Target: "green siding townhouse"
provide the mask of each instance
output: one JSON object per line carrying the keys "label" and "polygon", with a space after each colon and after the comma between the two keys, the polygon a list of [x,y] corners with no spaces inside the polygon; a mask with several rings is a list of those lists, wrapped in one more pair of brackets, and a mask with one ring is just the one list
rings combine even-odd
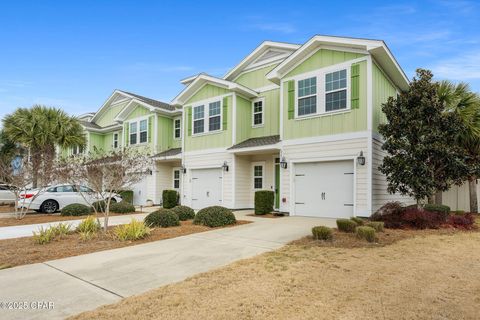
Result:
{"label": "green siding townhouse", "polygon": [[183,109],[184,130],[182,161],[184,167],[182,201],[196,209],[211,205],[222,205],[234,209],[253,208],[255,190],[274,190],[276,209],[294,215],[328,217],[368,216],[386,201],[395,200],[411,201],[400,196],[387,194],[385,178],[377,169],[382,159],[381,139],[377,131],[378,124],[385,120],[381,110],[381,104],[409,86],[409,81],[384,41],[324,36],[315,36],[302,45],[265,41],[222,78],[202,74],[182,80],[185,88],[170,104]]}
{"label": "green siding townhouse", "polygon": [[[145,205],[148,199],[157,204],[161,203],[161,194],[163,189],[176,189],[180,191],[180,180],[182,123],[181,119],[182,111],[169,104],[125,91],[115,90],[97,112],[84,114],[79,119],[85,130],[87,140],[86,153],[95,149],[106,151],[119,148],[136,148],[154,157],[154,164],[152,168],[146,168],[146,178],[133,187],[134,195],[134,205]],[[84,150],[71,149],[70,152],[76,153]]]}

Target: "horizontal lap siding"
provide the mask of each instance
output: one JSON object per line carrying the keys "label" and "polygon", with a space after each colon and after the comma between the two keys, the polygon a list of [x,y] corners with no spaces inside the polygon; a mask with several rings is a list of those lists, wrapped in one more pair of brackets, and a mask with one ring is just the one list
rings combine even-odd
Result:
{"label": "horizontal lap siding", "polygon": [[383,159],[387,152],[381,149],[382,143],[376,139],[373,139],[373,159],[372,166],[373,164],[372,173],[372,209],[374,213],[377,210],[383,205],[388,202],[395,201],[399,201],[406,204],[411,204],[415,203],[414,199],[400,194],[389,194],[387,190],[388,183],[385,175],[380,172],[379,167],[382,163]]}
{"label": "horizontal lap siding", "polygon": [[[283,153],[288,162],[299,160],[314,161],[325,160],[329,158],[348,157],[352,157],[357,156],[361,151],[367,151],[367,138],[354,139],[328,142],[324,142],[304,144],[284,146]],[[356,167],[356,198],[356,205],[357,215],[365,215],[367,212],[367,205],[368,201],[367,194],[367,189],[368,185],[367,180],[367,164],[361,167],[355,163]],[[292,168],[291,163],[288,170],[281,169],[281,198],[287,198],[286,203],[281,203],[281,211],[289,211],[290,207],[291,194],[290,177]]]}
{"label": "horizontal lap siding", "polygon": [[[160,203],[162,196],[163,190],[173,189],[173,167],[181,167],[180,160],[176,163],[156,163],[156,174],[157,174],[155,183],[156,185],[155,203]],[[181,179],[181,185],[183,182]],[[180,177],[182,180],[182,175]]]}
{"label": "horizontal lap siding", "polygon": [[241,209],[250,207],[251,187],[251,161],[249,156],[236,156],[235,161],[235,182],[236,186],[235,197],[235,208]]}
{"label": "horizontal lap siding", "polygon": [[[453,210],[463,210],[469,213],[470,209],[469,195],[469,191],[468,182],[460,186],[452,186],[449,191],[443,193],[442,200],[443,204],[447,205]],[[477,199],[480,199],[480,186],[477,182]]]}

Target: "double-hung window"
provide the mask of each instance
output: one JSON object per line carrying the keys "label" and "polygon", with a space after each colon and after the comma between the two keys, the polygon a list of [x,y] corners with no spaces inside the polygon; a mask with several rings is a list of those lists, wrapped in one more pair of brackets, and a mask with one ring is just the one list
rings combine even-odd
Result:
{"label": "double-hung window", "polygon": [[193,134],[199,134],[208,132],[217,131],[221,129],[221,125],[222,109],[221,101],[215,101],[204,105],[198,105],[193,108]]}
{"label": "double-hung window", "polygon": [[178,169],[174,169],[173,172],[173,188],[175,189],[179,189],[180,187],[180,170]]}
{"label": "double-hung window", "polygon": [[116,149],[119,147],[119,135],[118,133],[114,133],[113,136],[113,148]]}
{"label": "double-hung window", "polygon": [[181,121],[178,117],[178,119],[174,119],[174,138],[176,139],[180,139],[181,137]]}
{"label": "double-hung window", "polygon": [[347,108],[347,69],[341,70],[325,74],[325,112],[335,111]]}
{"label": "double-hung window", "polygon": [[263,189],[264,171],[264,165],[262,164],[254,164],[253,167],[253,181],[254,189]]}
{"label": "double-hung window", "polygon": [[130,145],[132,145],[146,143],[148,139],[148,121],[149,120],[145,119],[144,120],[136,121],[130,123],[130,130],[129,134],[130,138]]}
{"label": "double-hung window", "polygon": [[264,100],[262,99],[260,100],[254,101],[252,105],[252,126],[262,126],[264,123]]}
{"label": "double-hung window", "polygon": [[197,106],[194,108],[193,121],[193,133],[196,134],[203,133],[205,129],[204,109],[204,105],[199,105],[201,106]]}
{"label": "double-hung window", "polygon": [[138,144],[137,143],[137,133],[138,135],[137,128],[137,122],[131,122],[130,125],[130,129],[129,127],[130,133],[129,132],[130,137],[130,141],[129,139],[130,145],[132,145]]}
{"label": "double-hung window", "polygon": [[220,101],[216,101],[216,102],[209,103],[209,130],[207,131],[213,131],[220,130],[221,124],[221,105]]}
{"label": "double-hung window", "polygon": [[146,143],[148,138],[148,122],[145,118],[145,120],[141,120],[139,123],[140,131],[140,143]]}
{"label": "double-hung window", "polygon": [[315,77],[304,79],[298,81],[298,116],[303,116],[317,113],[317,78]]}

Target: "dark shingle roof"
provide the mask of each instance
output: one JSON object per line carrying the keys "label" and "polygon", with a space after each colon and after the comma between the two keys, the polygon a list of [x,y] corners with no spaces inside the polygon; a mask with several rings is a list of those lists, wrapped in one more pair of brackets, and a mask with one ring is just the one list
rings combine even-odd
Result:
{"label": "dark shingle roof", "polygon": [[173,156],[180,154],[182,151],[182,149],[180,148],[172,148],[159,153],[155,155],[154,154],[154,158],[158,157],[162,157]]}
{"label": "dark shingle roof", "polygon": [[85,127],[88,128],[99,129],[103,128],[98,125],[92,122],[85,121],[81,120],[79,120],[80,124]]}
{"label": "dark shingle roof", "polygon": [[121,90],[118,90],[126,94],[133,96],[138,99],[154,107],[155,107],[170,111],[174,111],[175,109],[175,107],[167,103],[152,99],[139,95],[125,91]]}
{"label": "dark shingle roof", "polygon": [[278,135],[274,135],[272,136],[268,136],[253,138],[248,139],[229,148],[229,150],[236,149],[251,147],[256,147],[261,146],[272,145],[277,143],[280,142],[280,136]]}

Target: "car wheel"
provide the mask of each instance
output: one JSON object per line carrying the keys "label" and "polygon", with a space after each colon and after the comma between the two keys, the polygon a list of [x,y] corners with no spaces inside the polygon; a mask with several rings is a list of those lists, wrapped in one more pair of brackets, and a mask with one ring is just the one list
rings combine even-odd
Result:
{"label": "car wheel", "polygon": [[41,206],[41,211],[47,213],[54,213],[58,210],[59,206],[57,202],[54,200],[47,200],[43,202]]}

